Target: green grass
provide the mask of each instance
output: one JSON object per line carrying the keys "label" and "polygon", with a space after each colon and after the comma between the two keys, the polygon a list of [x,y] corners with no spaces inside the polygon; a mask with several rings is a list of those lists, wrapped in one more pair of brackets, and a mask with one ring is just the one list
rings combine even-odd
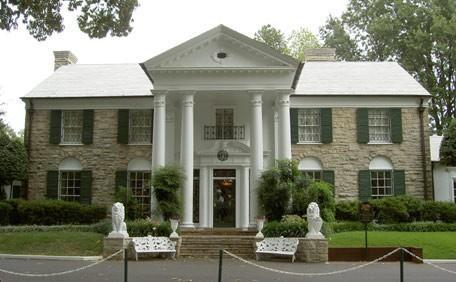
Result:
{"label": "green grass", "polygon": [[22,232],[0,233],[0,253],[7,254],[22,254],[45,255],[58,255],[73,256],[71,255],[88,256],[99,255],[102,253],[103,243],[103,235],[98,233],[86,232],[74,232],[61,231],[57,232]]}
{"label": "green grass", "polygon": [[[396,247],[400,246],[409,247],[419,247],[423,248],[423,254],[425,259],[456,259],[456,232],[368,232],[368,245],[372,247],[383,247],[387,246]],[[354,232],[349,232],[337,233],[330,236],[329,247],[364,247],[364,231],[356,231]]]}

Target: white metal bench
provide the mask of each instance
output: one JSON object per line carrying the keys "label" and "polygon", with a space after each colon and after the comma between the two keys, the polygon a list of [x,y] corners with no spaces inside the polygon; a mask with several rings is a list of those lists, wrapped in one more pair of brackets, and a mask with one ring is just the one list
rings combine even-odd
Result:
{"label": "white metal bench", "polygon": [[292,263],[295,259],[295,255],[299,241],[297,238],[287,238],[281,237],[279,238],[266,238],[260,242],[256,242],[257,249],[256,250],[256,260],[259,260],[259,256],[262,254],[281,255],[287,255],[292,256]]}
{"label": "white metal bench", "polygon": [[175,258],[176,250],[176,242],[171,241],[169,237],[156,237],[149,236],[145,237],[133,237],[132,240],[136,256],[136,260],[138,260],[138,253],[150,253],[171,254],[172,257]]}

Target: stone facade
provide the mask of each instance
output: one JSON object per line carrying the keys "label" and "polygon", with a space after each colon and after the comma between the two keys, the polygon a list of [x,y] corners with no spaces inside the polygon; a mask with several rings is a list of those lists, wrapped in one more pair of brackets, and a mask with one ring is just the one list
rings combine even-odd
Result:
{"label": "stone facade", "polygon": [[[292,145],[292,151],[293,159],[299,160],[305,157],[317,157],[322,163],[324,169],[335,171],[335,190],[337,199],[346,198],[353,199],[358,198],[358,171],[368,169],[370,161],[377,156],[383,156],[389,158],[392,162],[394,169],[405,170],[406,182],[406,194],[422,198],[424,197],[424,186],[420,138],[420,126],[418,108],[402,108],[402,122],[403,142],[399,144],[357,144],[357,137],[356,108],[332,108],[333,132],[333,142],[329,144],[310,144]],[[429,159],[429,132],[426,128],[425,133],[427,184],[429,192],[431,188],[431,168]],[[423,117],[427,117],[426,110]],[[427,120],[423,124],[428,124]]]}
{"label": "stone facade", "polygon": [[152,148],[151,145],[129,145],[117,144],[117,110],[94,110],[94,117],[93,143],[89,145],[53,145],[49,143],[49,132],[51,111],[47,110],[34,110],[31,118],[27,119],[26,132],[30,125],[31,120],[29,148],[29,172],[28,199],[41,199],[45,198],[46,192],[46,185],[47,171],[52,170],[58,170],[59,163],[66,158],[71,157],[78,159],[81,163],[83,170],[92,170],[92,203],[100,204],[111,205],[114,199],[115,185],[115,172],[118,170],[127,170],[128,162],[135,158],[142,158],[150,160]]}
{"label": "stone facade", "polygon": [[299,242],[298,247],[296,254],[296,260],[311,263],[322,263],[328,261],[328,243],[327,239],[313,239],[299,238]]}

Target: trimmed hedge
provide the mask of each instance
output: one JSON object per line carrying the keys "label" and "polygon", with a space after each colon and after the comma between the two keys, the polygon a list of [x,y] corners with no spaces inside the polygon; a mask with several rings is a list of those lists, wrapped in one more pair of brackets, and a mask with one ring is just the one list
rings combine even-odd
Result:
{"label": "trimmed hedge", "polygon": [[46,232],[51,231],[56,232],[60,231],[81,232],[93,232],[102,234],[106,235],[112,230],[112,226],[110,221],[106,220],[90,225],[16,225],[0,226],[0,233],[21,232],[33,232],[37,231]]}
{"label": "trimmed hedge", "polygon": [[78,203],[55,200],[35,200],[31,201],[17,200],[12,201],[5,201],[12,209],[9,215],[7,224],[18,225],[54,225],[77,224],[92,224],[104,219],[107,217],[107,211],[105,207],[100,205],[83,205]]}
{"label": "trimmed hedge", "polygon": [[335,216],[337,220],[342,221],[355,221],[359,220],[359,202],[355,200],[356,201],[340,201],[336,203],[335,210]]}
{"label": "trimmed hedge", "polygon": [[127,231],[130,237],[142,237],[150,235],[153,236],[164,236],[168,237],[172,232],[171,226],[169,222],[155,223],[150,221],[146,219],[140,219],[133,221],[126,221],[127,227]]}
{"label": "trimmed hedge", "polygon": [[0,202],[0,225],[7,225],[9,222],[10,215],[13,209],[14,208],[10,205],[6,203],[2,202]]}

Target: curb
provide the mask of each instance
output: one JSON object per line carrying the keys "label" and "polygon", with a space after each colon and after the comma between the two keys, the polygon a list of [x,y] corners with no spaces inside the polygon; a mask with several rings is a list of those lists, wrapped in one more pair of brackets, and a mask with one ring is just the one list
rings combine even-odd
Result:
{"label": "curb", "polygon": [[28,255],[6,254],[0,254],[0,259],[26,259],[47,260],[52,260],[73,261],[95,261],[99,260],[103,258],[102,256],[58,256],[36,255]]}
{"label": "curb", "polygon": [[436,263],[456,263],[456,259],[424,259],[423,262]]}

